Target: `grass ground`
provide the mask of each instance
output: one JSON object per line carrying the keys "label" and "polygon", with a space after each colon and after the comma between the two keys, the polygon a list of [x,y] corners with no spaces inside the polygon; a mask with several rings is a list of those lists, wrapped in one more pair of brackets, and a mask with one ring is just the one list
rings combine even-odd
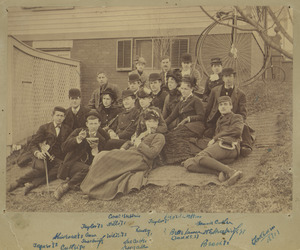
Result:
{"label": "grass ground", "polygon": [[[252,173],[251,177],[240,181],[233,186],[229,187],[210,184],[200,187],[180,185],[176,186],[159,186],[149,185],[138,191],[134,191],[127,195],[118,195],[113,201],[86,200],[81,193],[72,191],[67,194],[58,202],[46,193],[40,192],[31,193],[24,197],[21,192],[7,194],[6,210],[10,211],[71,212],[145,212],[153,211],[160,212],[193,212],[214,213],[218,212],[247,213],[289,213],[292,208],[292,82],[287,82],[280,85],[274,83],[268,85],[262,82],[257,82],[242,88],[247,95],[249,115],[258,115],[255,117],[263,117],[269,114],[278,113],[275,126],[278,130],[276,144],[271,150],[263,151],[257,164],[252,163],[251,155],[247,158],[237,162],[234,166],[240,169],[246,166],[248,172]],[[15,164],[17,152],[7,159],[7,182],[12,181],[20,171]],[[256,125],[266,122],[263,118],[255,121]],[[253,150],[261,150],[257,144]],[[263,128],[267,131],[261,131],[262,133],[267,132],[268,128]]]}

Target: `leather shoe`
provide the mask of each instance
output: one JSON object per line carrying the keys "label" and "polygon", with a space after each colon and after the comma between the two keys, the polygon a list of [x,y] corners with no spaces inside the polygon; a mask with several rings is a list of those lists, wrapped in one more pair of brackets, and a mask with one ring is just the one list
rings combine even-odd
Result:
{"label": "leather shoe", "polygon": [[55,200],[60,200],[63,195],[67,192],[68,192],[69,188],[69,187],[68,183],[64,183],[59,186],[58,187],[54,192],[54,197],[57,199]]}
{"label": "leather shoe", "polygon": [[11,192],[18,188],[19,186],[20,188],[20,184],[16,181],[12,183],[11,183],[7,191],[10,192]]}
{"label": "leather shoe", "polygon": [[240,155],[244,157],[247,157],[252,151],[252,149],[250,147],[246,146],[241,146]]}
{"label": "leather shoe", "polygon": [[31,183],[26,183],[25,186],[24,193],[25,197],[31,190],[35,188],[35,186]]}
{"label": "leather shoe", "polygon": [[242,172],[240,171],[235,171],[233,175],[228,179],[226,184],[229,186],[230,186],[236,183],[238,180],[239,179],[242,177]]}
{"label": "leather shoe", "polygon": [[224,172],[220,172],[218,176],[219,181],[222,182],[226,181],[228,179],[225,173]]}

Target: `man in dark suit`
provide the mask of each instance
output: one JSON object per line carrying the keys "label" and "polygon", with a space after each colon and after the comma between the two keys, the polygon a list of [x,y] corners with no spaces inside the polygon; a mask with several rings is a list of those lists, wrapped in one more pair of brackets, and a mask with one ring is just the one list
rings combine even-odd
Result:
{"label": "man in dark suit", "polygon": [[162,88],[162,82],[160,74],[156,73],[152,73],[149,75],[149,79],[150,89],[152,93],[152,105],[160,109],[161,113],[162,112],[164,104],[165,99],[168,93],[164,90]]}
{"label": "man in dark suit", "polygon": [[55,107],[52,114],[53,121],[49,123],[43,125],[39,128],[37,132],[33,137],[29,145],[29,150],[34,154],[33,165],[32,170],[11,184],[8,190],[10,192],[17,188],[25,185],[24,195],[28,194],[31,190],[46,182],[46,168],[48,171],[48,180],[50,181],[56,179],[58,167],[64,158],[64,153],[62,152],[61,145],[67,138],[71,132],[70,127],[62,123],[65,118],[65,114],[66,110],[62,107]]}
{"label": "man in dark suit", "polygon": [[238,179],[242,177],[242,172],[232,169],[227,165],[223,164],[224,160],[230,160],[232,161],[238,157],[240,149],[240,141],[244,125],[243,118],[240,114],[235,114],[231,111],[233,107],[231,99],[229,96],[220,96],[217,101],[220,116],[217,122],[214,136],[208,144],[208,147],[199,153],[194,157],[186,160],[182,164],[188,171],[200,173],[217,174],[221,183],[225,181],[227,185],[234,185]]}
{"label": "man in dark suit", "polygon": [[171,62],[169,56],[163,56],[161,60],[161,66],[162,72],[161,70],[160,75],[162,82],[162,89],[168,90],[167,82],[168,78],[168,74],[170,74],[172,73],[171,66]]}
{"label": "man in dark suit", "polygon": [[73,130],[77,129],[75,128],[80,128],[85,126],[86,119],[86,115],[90,110],[90,109],[81,105],[81,92],[78,88],[73,88],[69,90],[69,94],[70,106],[66,111],[66,115],[65,119],[63,123],[67,125]]}
{"label": "man in dark suit", "polygon": [[57,177],[64,180],[68,178],[68,180],[60,185],[54,192],[54,197],[59,201],[63,195],[71,189],[76,189],[81,183],[85,177],[94,158],[94,156],[104,149],[106,142],[105,136],[102,136],[99,130],[102,130],[102,133],[106,133],[100,126],[100,120],[98,112],[94,111],[90,111],[86,117],[86,127],[78,128],[73,131],[67,139],[62,145],[63,151],[66,155],[63,162],[58,169],[58,173]]}
{"label": "man in dark suit", "polygon": [[251,134],[254,131],[247,125],[246,120],[247,116],[246,99],[244,92],[235,86],[235,71],[231,68],[225,68],[222,72],[224,84],[216,87],[211,90],[210,96],[209,96],[205,114],[207,130],[205,131],[204,135],[211,138],[213,134],[216,127],[216,123],[221,114],[218,110],[218,101],[217,101],[220,96],[229,96],[232,101],[232,112],[236,114],[240,114],[243,118],[245,124],[242,137],[241,150],[241,155],[246,156],[251,153],[252,149],[253,140]]}

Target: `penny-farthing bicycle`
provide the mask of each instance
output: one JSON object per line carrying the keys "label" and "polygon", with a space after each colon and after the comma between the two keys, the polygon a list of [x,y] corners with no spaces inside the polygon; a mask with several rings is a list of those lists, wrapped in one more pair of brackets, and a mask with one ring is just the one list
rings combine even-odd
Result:
{"label": "penny-farthing bicycle", "polygon": [[[218,20],[208,26],[200,35],[196,45],[196,49],[195,53],[197,58],[197,62],[206,76],[211,74],[210,58],[220,57],[223,63],[223,67],[230,67],[235,69],[236,73],[236,83],[241,86],[244,86],[258,79],[265,71],[270,59],[269,51],[260,37],[243,17],[239,16],[234,10],[227,12],[217,12],[214,17]],[[264,18],[258,9],[254,9],[255,13],[252,15],[256,18]],[[235,27],[230,27],[225,25],[232,25]]]}

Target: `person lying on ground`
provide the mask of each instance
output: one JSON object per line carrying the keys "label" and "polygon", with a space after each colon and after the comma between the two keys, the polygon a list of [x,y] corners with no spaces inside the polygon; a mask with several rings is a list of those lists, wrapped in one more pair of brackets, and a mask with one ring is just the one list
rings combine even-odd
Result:
{"label": "person lying on ground", "polygon": [[216,127],[216,122],[221,115],[218,109],[218,103],[217,101],[220,96],[229,96],[232,101],[232,112],[236,114],[240,114],[243,118],[245,124],[242,136],[241,147],[241,156],[247,156],[252,152],[252,148],[254,140],[254,130],[248,125],[246,121],[247,117],[247,112],[246,97],[244,92],[236,86],[236,72],[231,68],[225,68],[222,72],[224,84],[213,88],[208,99],[205,116],[206,118],[206,126],[207,128],[204,134],[207,137],[212,138],[213,134]]}
{"label": "person lying on ground", "polygon": [[234,185],[238,179],[242,177],[242,172],[233,169],[222,163],[222,161],[229,160],[234,161],[238,157],[240,149],[240,141],[244,125],[243,118],[240,114],[234,114],[232,111],[232,99],[228,96],[222,96],[218,98],[218,108],[221,114],[217,122],[214,137],[209,141],[208,146],[194,157],[186,160],[182,164],[189,172],[215,174],[219,177],[220,182],[226,182],[227,185]]}
{"label": "person lying on ground", "polygon": [[95,198],[103,200],[113,200],[118,193],[128,194],[133,189],[139,189],[146,184],[147,176],[149,172],[153,167],[154,161],[161,151],[165,143],[165,140],[163,135],[157,132],[158,125],[160,117],[159,113],[152,109],[143,113],[143,120],[145,121],[146,129],[139,134],[137,136],[134,140],[130,141],[120,148],[109,151],[102,151],[95,157],[87,175],[80,186],[83,192],[90,198]]}

